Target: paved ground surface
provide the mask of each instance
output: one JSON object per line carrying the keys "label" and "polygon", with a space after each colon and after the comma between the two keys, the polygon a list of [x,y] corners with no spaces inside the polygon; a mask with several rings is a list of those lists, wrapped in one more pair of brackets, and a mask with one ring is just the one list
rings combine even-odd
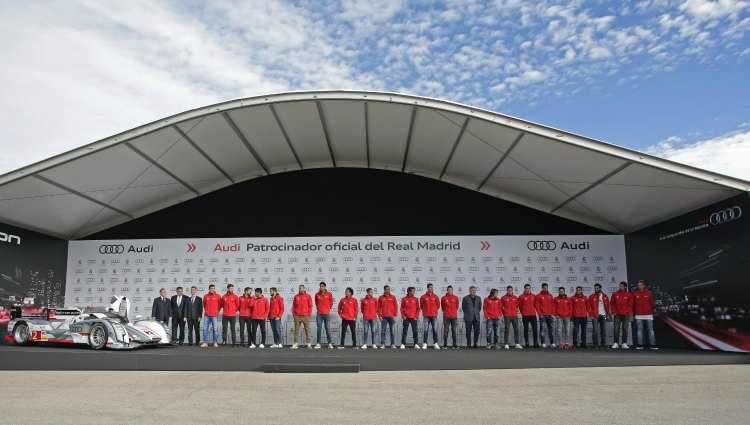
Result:
{"label": "paved ground surface", "polygon": [[371,350],[336,349],[312,350],[269,349],[259,350],[225,347],[203,349],[185,346],[147,349],[124,352],[104,351],[66,347],[39,347],[0,346],[0,370],[166,370],[213,371],[260,371],[265,363],[330,364],[359,364],[362,371],[482,369],[583,367],[600,366],[714,365],[719,364],[750,364],[750,354],[727,353],[692,350],[664,349],[656,351],[616,350],[557,350],[545,349],[489,351],[485,349],[469,350]]}
{"label": "paved ground surface", "polygon": [[0,371],[3,390],[3,424],[100,424],[104,423],[193,424],[232,424],[255,423],[288,424],[449,424],[453,425],[498,424],[747,424],[750,395],[750,367],[738,365],[722,366],[693,366],[453,371],[367,372],[356,374],[267,374],[251,372],[45,372]]}

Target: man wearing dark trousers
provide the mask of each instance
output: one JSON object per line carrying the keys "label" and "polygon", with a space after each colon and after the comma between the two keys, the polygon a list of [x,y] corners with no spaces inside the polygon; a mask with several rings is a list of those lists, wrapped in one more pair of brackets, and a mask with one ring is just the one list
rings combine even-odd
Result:
{"label": "man wearing dark trousers", "polygon": [[422,348],[418,343],[418,337],[417,322],[420,312],[419,300],[415,296],[415,287],[407,287],[407,295],[401,299],[400,309],[402,318],[402,336],[400,349],[405,349],[406,347],[405,343],[409,327],[411,328],[413,336],[414,348],[418,350]]}
{"label": "man wearing dark trousers", "polygon": [[202,298],[197,295],[199,289],[195,286],[191,286],[191,294],[187,301],[189,306],[186,319],[188,331],[188,341],[189,345],[195,344],[196,346],[200,344],[200,324],[203,313],[203,309]]}
{"label": "man wearing dark trousers", "polygon": [[477,348],[480,332],[480,314],[482,310],[482,298],[475,294],[477,291],[475,286],[470,286],[469,291],[469,295],[464,296],[462,300],[462,310],[464,317],[466,336],[466,344],[467,348]]}
{"label": "man wearing dark trousers", "polygon": [[577,286],[575,290],[575,295],[571,297],[572,315],[574,324],[573,339],[573,348],[577,347],[586,348],[588,312],[588,298],[583,293],[583,289],[581,286]]}
{"label": "man wearing dark trousers", "polygon": [[239,297],[234,292],[234,285],[230,283],[227,287],[227,292],[221,297],[222,313],[222,345],[226,345],[227,341],[227,334],[231,333],[232,344],[235,348],[237,344],[235,329],[237,313],[239,309]]}
{"label": "man wearing dark trousers", "polygon": [[[171,297],[171,317],[172,321],[171,330],[171,340],[173,344],[177,342],[181,345],[183,345],[185,334],[185,322],[187,317],[189,305],[188,306],[187,297],[183,295],[183,287],[176,287],[176,295]],[[179,340],[177,340],[177,330],[179,326]]]}
{"label": "man wearing dark trousers", "polygon": [[456,335],[457,319],[457,314],[459,303],[459,299],[453,292],[453,287],[450,285],[446,288],[447,292],[441,299],[441,306],[443,313],[443,337],[444,347],[448,347],[448,333],[450,327],[453,347],[454,349],[458,348]]}
{"label": "man wearing dark trousers", "polygon": [[504,347],[506,350],[510,349],[509,337],[511,326],[513,329],[514,341],[516,349],[523,349],[523,347],[520,343],[519,332],[519,322],[518,318],[519,308],[519,298],[514,293],[514,289],[510,284],[506,288],[506,294],[501,299],[502,314],[504,318]]}
{"label": "man wearing dark trousers", "polygon": [[[531,291],[531,284],[525,284],[523,294],[518,297],[519,303],[519,307],[522,317],[524,340],[527,347],[531,347],[538,348],[538,326],[535,295]],[[533,341],[529,342],[529,330],[531,330]]]}
{"label": "man wearing dark trousers", "polygon": [[[251,314],[254,302],[254,298],[251,287],[245,287],[243,294],[239,299],[240,300],[239,307],[240,344],[243,346],[249,347],[251,343],[250,339],[251,333],[251,321],[252,323]],[[247,341],[246,338],[246,333],[247,335]]]}
{"label": "man wearing dark trousers", "polygon": [[170,301],[167,297],[166,288],[161,288],[159,292],[160,296],[154,299],[152,306],[152,310],[151,315],[154,319],[168,325],[171,314],[171,305]]}

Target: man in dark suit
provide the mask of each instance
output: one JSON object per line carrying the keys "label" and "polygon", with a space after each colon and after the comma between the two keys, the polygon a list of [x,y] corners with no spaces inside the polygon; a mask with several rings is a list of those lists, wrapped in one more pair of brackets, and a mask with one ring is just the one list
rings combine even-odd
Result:
{"label": "man in dark suit", "polygon": [[[466,344],[467,348],[477,348],[480,331],[480,322],[481,318],[480,313],[482,309],[482,298],[475,294],[477,291],[475,286],[471,286],[469,289],[469,295],[464,296],[462,302],[462,310],[465,324],[466,340]],[[472,328],[473,330],[473,339],[472,336]]]}
{"label": "man in dark suit", "polygon": [[171,308],[170,301],[167,297],[166,290],[165,288],[161,288],[159,292],[160,296],[154,299],[152,309],[151,315],[154,319],[164,323],[167,325],[171,316]]}
{"label": "man in dark suit", "polygon": [[[199,289],[195,286],[191,286],[191,294],[187,300],[188,306],[186,319],[188,330],[188,341],[189,345],[192,345],[194,341],[196,346],[200,344],[200,324],[203,313],[203,309],[202,298],[197,295]],[[193,339],[193,335],[195,335],[195,339]]]}
{"label": "man in dark suit", "polygon": [[[171,297],[171,313],[172,325],[171,329],[172,333],[172,343],[178,342],[180,346],[183,344],[184,340],[185,323],[187,316],[189,305],[187,297],[183,295],[183,287],[176,287],[176,295]],[[177,340],[177,329],[179,326],[179,340]]]}

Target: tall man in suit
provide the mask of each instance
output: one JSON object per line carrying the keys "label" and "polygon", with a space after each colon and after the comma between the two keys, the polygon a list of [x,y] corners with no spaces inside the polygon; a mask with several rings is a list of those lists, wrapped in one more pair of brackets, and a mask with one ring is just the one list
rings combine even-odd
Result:
{"label": "tall man in suit", "polygon": [[[191,286],[191,295],[187,300],[188,306],[186,319],[188,330],[188,342],[190,346],[195,342],[196,346],[200,344],[200,323],[203,313],[203,307],[202,298],[197,294],[199,289],[195,286]],[[195,335],[195,339],[193,339],[193,335]]]}
{"label": "tall man in suit", "polygon": [[467,348],[477,348],[478,341],[480,333],[480,324],[481,318],[480,314],[482,310],[482,299],[476,294],[477,290],[475,286],[471,286],[469,289],[469,295],[464,296],[462,300],[462,310],[465,324],[466,340],[466,344]]}
{"label": "tall man in suit", "polygon": [[189,305],[187,301],[187,297],[183,295],[183,287],[176,287],[176,295],[171,297],[171,317],[172,321],[171,332],[171,340],[174,344],[177,340],[177,329],[179,326],[179,338],[178,342],[180,346],[184,343],[185,323],[187,317]]}
{"label": "tall man in suit", "polygon": [[160,296],[154,299],[152,306],[152,310],[151,315],[154,319],[164,323],[168,324],[171,314],[171,305],[170,301],[167,297],[166,288],[161,288],[159,292]]}

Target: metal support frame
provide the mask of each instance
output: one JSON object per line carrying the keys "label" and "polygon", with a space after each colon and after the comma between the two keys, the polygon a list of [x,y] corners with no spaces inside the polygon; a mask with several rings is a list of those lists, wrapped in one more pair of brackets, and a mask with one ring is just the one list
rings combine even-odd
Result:
{"label": "metal support frame", "polygon": [[364,134],[366,157],[367,162],[367,166],[369,169],[371,165],[370,152],[370,145],[369,122],[369,103],[364,101],[364,120],[365,134]]}
{"label": "metal support frame", "polygon": [[262,159],[249,141],[245,136],[241,130],[227,112],[221,112],[222,115],[227,123],[250,153],[255,160],[261,167],[268,176],[270,174],[269,170],[265,163]]}
{"label": "metal support frame", "polygon": [[500,166],[509,155],[514,148],[518,145],[523,137],[527,133],[521,132],[516,138],[511,145],[503,154],[496,164],[478,186],[476,189],[478,191],[482,188]]}
{"label": "metal support frame", "polygon": [[327,123],[322,105],[320,101],[315,101],[322,128],[326,144],[328,148],[332,163],[333,167],[336,168],[336,161],[332,145],[330,140]]}
{"label": "metal support frame", "polygon": [[234,179],[222,168],[194,141],[181,129],[176,125],[172,125],[173,129],[185,140],[195,149],[218,171],[228,180],[233,183],[236,183]]}
{"label": "metal support frame", "polygon": [[294,157],[300,168],[300,169],[304,169],[303,165],[295,149],[291,142],[291,140],[287,133],[285,128],[279,117],[274,104],[270,104],[268,105],[277,124],[282,134]]}
{"label": "metal support frame", "polygon": [[448,157],[445,162],[443,167],[440,173],[439,178],[441,181],[450,163],[464,134],[468,126],[469,122],[471,118],[466,116],[454,143]]}
{"label": "metal support frame", "polygon": [[404,155],[402,163],[402,167],[401,171],[405,172],[410,147],[414,129],[414,125],[416,117],[417,111],[417,107],[413,105],[411,113],[408,132],[405,146]]}
{"label": "metal support frame", "polygon": [[575,194],[567,199],[557,206],[549,211],[550,213],[554,213],[569,203],[592,189],[610,178],[616,174],[620,172],[629,166],[634,163],[628,161],[613,170],[594,182],[590,185]]}
{"label": "metal support frame", "polygon": [[129,142],[123,142],[127,146],[144,159],[168,175],[173,179],[195,194],[196,196],[200,195],[199,191],[181,179],[156,161],[134,146]]}
{"label": "metal support frame", "polygon": [[129,218],[132,219],[135,217],[130,214],[99,200],[89,196],[81,192],[66,186],[51,179],[38,174],[31,175],[41,181],[80,197],[98,205],[116,212]]}

